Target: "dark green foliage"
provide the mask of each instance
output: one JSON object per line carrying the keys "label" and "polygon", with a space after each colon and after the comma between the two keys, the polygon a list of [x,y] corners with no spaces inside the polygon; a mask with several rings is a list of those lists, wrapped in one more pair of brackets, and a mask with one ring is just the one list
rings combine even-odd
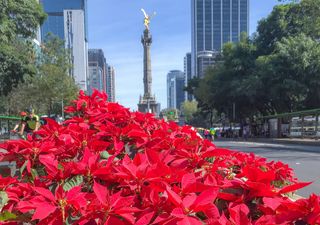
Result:
{"label": "dark green foliage", "polygon": [[31,44],[26,41],[13,40],[9,45],[0,44],[0,95],[7,95],[12,89],[14,87],[21,81],[23,81],[23,77],[27,75],[33,76],[36,72],[34,56],[33,50]]}
{"label": "dark green foliage", "polygon": [[67,104],[76,97],[79,90],[72,77],[68,73],[70,67],[68,54],[67,50],[65,50],[63,41],[58,38],[53,36],[49,36],[46,43],[42,48],[42,61],[37,70],[37,74],[33,76],[26,76],[25,82],[19,84],[9,95],[10,103],[10,107],[12,111],[17,112],[31,105],[37,109],[37,113],[46,114],[62,114],[62,101]]}
{"label": "dark green foliage", "polygon": [[9,42],[14,39],[19,35],[19,37],[28,38],[35,38],[35,32],[39,26],[43,23],[46,18],[46,14],[44,13],[40,4],[35,0],[0,0],[0,43]]}
{"label": "dark green foliage", "polygon": [[276,43],[284,38],[298,35],[302,33],[316,40],[320,40],[320,0],[303,0],[299,3],[291,3],[275,6],[271,14],[267,18],[260,20],[257,30],[257,36],[255,41],[259,51],[259,54],[264,55],[271,54],[275,49]]}
{"label": "dark green foliage", "polygon": [[31,45],[31,41],[36,35],[37,30],[46,17],[46,15],[43,11],[40,4],[35,0],[1,0],[0,3],[0,95],[6,95],[21,81],[23,81],[24,76],[27,75],[33,76],[36,70],[34,53]]}
{"label": "dark green foliage", "polygon": [[235,44],[229,43],[224,46],[222,56],[222,62],[216,63],[214,67],[208,70],[203,80],[194,80],[186,90],[194,94],[202,111],[209,113],[216,109],[219,114],[224,113],[228,119],[232,118],[232,112],[234,105],[236,109],[236,117],[238,121],[247,117],[252,117],[256,115],[267,115],[316,108],[320,108],[320,0],[303,0],[297,3],[291,2],[282,5],[276,6],[268,17],[260,21],[255,37],[251,40],[242,37],[240,42]]}
{"label": "dark green foliage", "polygon": [[285,38],[280,42],[277,43],[274,53],[268,56],[263,56],[258,59],[256,73],[261,81],[261,87],[264,93],[268,93],[269,104],[272,105],[276,112],[290,112],[300,110],[316,108],[320,107],[320,43],[303,34],[301,34],[294,37]]}

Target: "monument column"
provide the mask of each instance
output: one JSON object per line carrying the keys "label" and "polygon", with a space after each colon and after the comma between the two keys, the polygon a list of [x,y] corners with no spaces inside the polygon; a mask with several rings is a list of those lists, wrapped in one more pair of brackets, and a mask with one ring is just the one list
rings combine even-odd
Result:
{"label": "monument column", "polygon": [[144,31],[144,35],[142,37],[141,41],[143,45],[144,51],[144,75],[143,79],[144,85],[144,98],[150,98],[151,96],[152,77],[151,66],[151,62],[150,49],[152,42],[152,38],[149,29],[146,28]]}
{"label": "monument column", "polygon": [[151,91],[152,83],[151,57],[150,52],[152,42],[152,38],[151,33],[149,27],[150,20],[150,16],[142,9],[142,11],[144,14],[144,23],[145,27],[141,40],[144,49],[143,68],[143,74],[144,92],[143,96],[140,96],[140,98],[138,106],[138,111],[146,113],[147,112],[155,114],[155,116],[159,116],[160,110],[160,104],[156,102],[155,96],[153,96]]}

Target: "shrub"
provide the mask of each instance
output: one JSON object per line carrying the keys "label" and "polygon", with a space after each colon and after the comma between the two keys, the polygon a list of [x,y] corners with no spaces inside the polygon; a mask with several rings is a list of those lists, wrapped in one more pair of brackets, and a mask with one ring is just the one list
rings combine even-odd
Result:
{"label": "shrub", "polygon": [[78,98],[66,111],[74,115],[62,125],[50,120],[42,129],[32,136],[28,136],[27,140],[9,141],[0,146],[7,151],[1,154],[1,161],[15,161],[19,169],[15,177],[0,177],[1,220],[3,224],[35,224],[56,225],[63,224],[96,225],[100,224],[113,225],[133,224],[138,225],[154,224],[165,225],[198,225],[207,224],[214,225],[249,224],[320,224],[320,212],[319,197],[315,195],[295,201],[289,199],[290,193],[309,184],[299,182],[294,178],[292,169],[280,162],[270,162],[254,155],[218,148],[207,140],[203,140],[188,126],[180,127],[175,124],[155,119],[152,114],[143,114],[139,112],[132,112],[116,103],[108,103],[106,94],[95,91],[91,97],[81,92]]}

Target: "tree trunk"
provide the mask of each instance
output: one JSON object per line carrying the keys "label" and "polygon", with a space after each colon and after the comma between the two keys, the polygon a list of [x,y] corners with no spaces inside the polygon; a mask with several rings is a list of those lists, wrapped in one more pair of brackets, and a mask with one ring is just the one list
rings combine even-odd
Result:
{"label": "tree trunk", "polygon": [[49,99],[49,103],[48,112],[48,117],[50,117],[52,112],[52,101],[53,100]]}
{"label": "tree trunk", "polygon": [[210,112],[210,127],[214,126],[213,125],[213,109],[211,109]]}

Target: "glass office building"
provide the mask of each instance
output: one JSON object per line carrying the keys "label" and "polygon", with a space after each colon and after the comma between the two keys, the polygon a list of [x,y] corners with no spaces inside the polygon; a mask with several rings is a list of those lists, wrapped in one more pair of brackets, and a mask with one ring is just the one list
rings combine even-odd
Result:
{"label": "glass office building", "polygon": [[51,33],[59,37],[64,40],[65,39],[64,28],[64,10],[83,10],[85,16],[84,20],[85,28],[85,33],[86,41],[88,41],[88,27],[87,4],[87,0],[40,0],[40,2],[43,6],[44,10],[48,15],[47,19],[44,23],[41,28],[41,38],[45,38],[48,33]]}
{"label": "glass office building", "polygon": [[103,90],[103,71],[101,67],[100,68],[97,62],[89,62],[89,70],[88,87],[88,94],[91,95],[92,95],[94,89],[101,91]]}
{"label": "glass office building", "polygon": [[181,110],[180,109],[181,105],[185,100],[185,93],[184,89],[185,85],[185,73],[179,70],[171,70],[167,75],[167,104],[168,108],[172,109],[173,108]]}
{"label": "glass office building", "polygon": [[70,62],[72,66],[69,72],[70,76],[74,77],[76,84],[83,90],[87,90],[88,60],[88,31],[87,8],[87,0],[41,0],[40,2],[43,6],[44,10],[48,15],[47,19],[41,27],[41,34],[43,42],[49,32],[65,41],[65,47],[70,50]]}
{"label": "glass office building", "polygon": [[[106,91],[106,87],[107,83],[106,78],[106,69],[107,71],[106,65],[107,67],[106,59],[104,55],[104,53],[102,49],[89,49],[88,52],[89,70],[89,80],[91,79],[90,76],[91,78],[90,66],[92,65],[96,65],[101,69],[102,73],[102,85],[103,83],[102,89],[98,89],[101,91],[107,92]],[[88,87],[89,89],[92,87]]]}
{"label": "glass office building", "polygon": [[115,74],[116,72],[114,67],[110,65],[107,65],[106,78],[106,86],[107,92],[106,92],[108,96],[108,101],[113,102],[117,101],[116,100],[115,95]]}
{"label": "glass office building", "polygon": [[[249,0],[191,0],[192,18],[192,76],[204,77],[205,68],[200,68],[198,67],[204,63],[198,63],[198,60],[207,62],[212,61],[214,64],[214,59],[211,60],[207,58],[210,54],[214,57],[221,52],[223,45],[228,42],[238,42],[240,39],[240,34],[243,32],[249,33]],[[207,63],[205,63],[206,67]]]}
{"label": "glass office building", "polygon": [[[192,79],[191,62],[191,53],[187,53],[185,57],[184,58],[184,68],[185,80],[185,84],[186,88],[188,86],[188,82]],[[185,92],[186,96],[185,99],[189,101],[192,101],[193,100],[193,96],[192,95],[187,93],[188,92]]]}

